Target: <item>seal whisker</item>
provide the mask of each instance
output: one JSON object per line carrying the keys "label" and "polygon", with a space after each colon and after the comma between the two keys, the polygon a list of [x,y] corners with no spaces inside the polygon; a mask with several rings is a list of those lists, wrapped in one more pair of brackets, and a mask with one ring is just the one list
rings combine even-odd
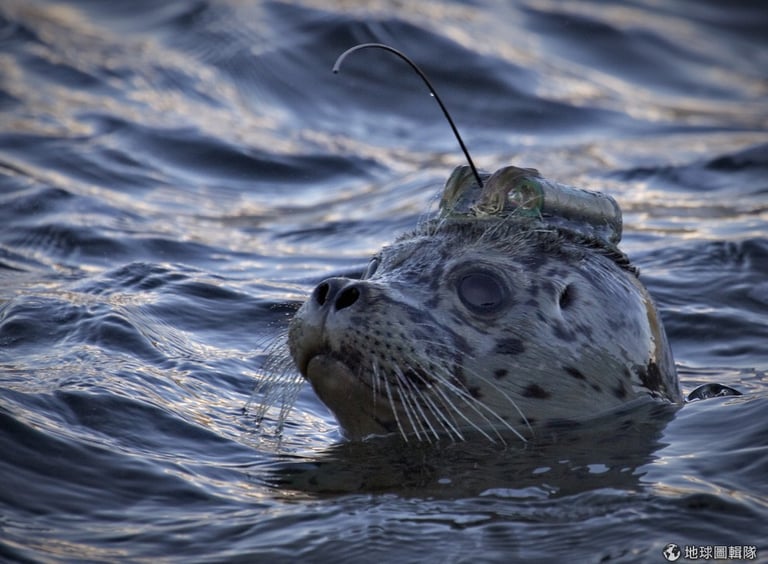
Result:
{"label": "seal whisker", "polygon": [[415,397],[411,398],[413,406],[420,416],[419,418],[421,422],[427,441],[431,442],[425,426],[428,427],[436,439],[439,439],[439,435],[434,428],[424,411],[419,401],[419,399],[425,400],[425,394],[407,377],[403,373],[399,366],[395,366],[394,369],[396,375],[399,381],[402,382],[403,386],[408,388],[410,392]]}
{"label": "seal whisker", "polygon": [[[528,441],[518,430],[505,419],[498,414],[493,408],[484,402],[472,396],[469,392],[462,384],[460,387],[450,373],[447,379],[438,374],[437,377],[445,386],[445,388],[449,390],[462,400],[465,404],[481,417],[483,421],[491,427],[503,442],[505,442],[493,424],[493,420],[497,421],[503,426],[524,442]],[[515,402],[504,393],[505,398],[511,403],[522,417],[524,417]],[[474,374],[474,371],[469,371],[472,375],[481,379],[486,383],[490,383],[486,379]],[[476,430],[480,430],[479,426],[475,425]]]}
{"label": "seal whisker", "polygon": [[[532,432],[533,430],[526,416],[515,401],[498,385],[486,376],[473,369],[468,369],[465,365],[464,370],[468,371],[471,375],[490,387],[514,407],[517,412],[525,423],[526,427]],[[494,413],[495,417],[502,420],[506,426],[512,430],[518,437],[525,441],[526,439],[515,429],[508,422],[504,420],[489,407],[487,405],[488,410]],[[479,402],[484,404],[484,402]]]}
{"label": "seal whisker", "polygon": [[[419,421],[413,405],[413,398],[403,389],[403,382],[397,372],[397,368],[395,365],[395,374],[394,387],[400,399],[400,403],[412,430],[418,441],[422,440],[420,431],[426,435],[426,431],[422,425],[417,424]],[[429,441],[428,434],[425,439]]]}
{"label": "seal whisker", "polygon": [[394,366],[394,372],[397,377],[398,387],[405,408],[417,439],[422,440],[418,430],[420,428],[426,442],[431,443],[427,429],[428,425],[434,433],[434,429],[429,423],[414,393],[413,384],[402,372],[398,366]]}
{"label": "seal whisker", "polygon": [[397,408],[395,405],[391,389],[388,381],[386,377],[382,377],[381,379],[384,386],[391,410],[397,426],[403,439],[408,443],[408,438],[403,427],[397,412]]}
{"label": "seal whisker", "polygon": [[[509,422],[505,420],[491,407],[484,402],[475,398],[463,387],[456,384],[453,376],[449,373],[443,375],[441,371],[429,370],[408,364],[412,371],[419,379],[433,391],[449,390],[455,395],[461,398],[463,402],[470,406],[490,427],[494,426],[492,420],[498,421],[522,440],[527,440]],[[474,370],[464,367],[472,376],[492,388],[511,404],[525,422],[527,427],[531,429],[527,418],[513,399],[496,384]],[[437,350],[441,349],[446,353],[454,353],[455,351],[445,344],[433,341],[421,341],[432,346]],[[449,405],[451,410],[462,415],[465,421],[470,422],[470,420],[463,416],[462,411],[441,392],[442,399]],[[429,382],[421,374],[430,374],[435,382]],[[484,411],[490,414],[491,418],[483,414]],[[428,328],[428,324],[419,324]],[[437,382],[438,386],[432,385]]]}
{"label": "seal whisker", "polygon": [[244,412],[248,412],[252,404],[259,397],[254,416],[256,426],[261,426],[269,410],[276,405],[280,404],[280,409],[276,424],[276,434],[280,434],[293,406],[304,381],[303,377],[295,370],[292,360],[285,350],[282,344],[287,336],[288,329],[284,329],[264,347],[265,360],[262,370],[264,376],[257,381],[244,408]]}
{"label": "seal whisker", "polygon": [[[444,409],[440,409],[435,403],[429,395],[418,389],[418,387],[414,386],[423,400],[426,404],[428,408],[451,438],[454,434],[458,440],[464,440],[464,437],[458,429],[458,425],[450,410],[448,410],[451,415],[452,422],[446,415]],[[417,368],[415,369],[409,365],[411,371],[424,385],[430,391],[435,391],[435,387],[432,382],[427,381],[422,375],[421,371]]]}
{"label": "seal whisker", "polygon": [[[528,419],[516,403],[500,386],[485,375],[479,373],[476,369],[472,369],[466,366],[466,361],[462,367],[466,371],[473,377],[490,387],[513,406],[531,432],[532,429]],[[444,352],[453,354],[454,350],[446,344],[428,340],[421,341],[431,346],[438,350],[442,348]],[[476,400],[490,411],[494,411],[483,402]],[[420,325],[429,328],[430,326],[424,322],[417,325]],[[505,422],[508,427],[510,425]],[[496,415],[497,419],[500,416]]]}
{"label": "seal whisker", "polygon": [[[450,399],[444,392],[443,387],[439,385],[435,386],[433,382],[427,382],[421,374],[422,371],[417,368],[413,372],[431,389],[429,390],[435,392],[442,397],[444,405],[450,409],[448,410],[457,413],[468,423],[474,425],[474,423],[463,414],[460,409],[456,407]],[[460,432],[456,431],[456,433],[463,441],[463,437]],[[454,425],[450,425],[455,429],[456,427],[456,423],[454,419]],[[399,368],[395,367],[399,371],[401,375],[402,373]],[[426,397],[420,390],[422,397]],[[443,413],[439,409],[436,413]],[[441,420],[445,417],[441,415]],[[439,378],[435,380],[439,382]],[[417,389],[414,385],[413,388]]]}
{"label": "seal whisker", "polygon": [[[459,399],[487,423],[491,426],[491,420],[483,413],[482,408],[497,416],[488,406],[474,398],[464,389],[451,382],[451,376],[445,377],[441,374],[433,372],[432,375],[438,385],[432,388],[445,403],[446,407],[450,409],[457,414],[469,425],[485,437],[492,442],[497,442],[479,424],[471,419],[460,409],[456,405],[450,398],[446,392],[449,392]],[[500,440],[503,444],[507,444],[497,429],[493,429],[494,433]],[[501,421],[509,426],[508,422]]]}
{"label": "seal whisker", "polygon": [[375,409],[378,397],[381,393],[379,379],[380,381],[381,376],[378,363],[375,357],[372,362],[372,374],[373,374],[371,386],[373,397],[373,405]]}

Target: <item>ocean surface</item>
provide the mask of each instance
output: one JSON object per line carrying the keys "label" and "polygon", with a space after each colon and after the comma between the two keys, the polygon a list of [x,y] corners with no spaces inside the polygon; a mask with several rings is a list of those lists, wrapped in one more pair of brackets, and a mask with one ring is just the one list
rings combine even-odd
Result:
{"label": "ocean surface", "polygon": [[[0,5],[0,562],[662,562],[665,545],[678,544],[684,562],[724,553],[734,561],[768,560],[768,3],[712,0],[506,1],[150,0],[1,0]],[[290,413],[281,413],[281,395],[297,383],[296,372],[273,376],[290,316],[318,282],[332,275],[359,276],[371,254],[425,217],[462,154],[434,99],[404,62],[380,50],[355,53],[337,76],[330,72],[337,55],[359,42],[385,42],[407,53],[431,77],[480,168],[492,171],[509,164],[537,168],[550,180],[611,193],[624,210],[624,246],[662,311],[685,393],[706,382],[726,383],[744,394],[693,402],[678,410],[662,407],[623,412],[550,442],[498,445],[480,441],[423,445],[385,439],[345,444],[332,417],[307,386],[302,386]]]}

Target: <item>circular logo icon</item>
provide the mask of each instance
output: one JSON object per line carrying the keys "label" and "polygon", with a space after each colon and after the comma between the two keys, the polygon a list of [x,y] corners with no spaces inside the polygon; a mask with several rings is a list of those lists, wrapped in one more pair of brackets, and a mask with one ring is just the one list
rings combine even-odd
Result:
{"label": "circular logo icon", "polygon": [[681,549],[677,544],[671,543],[665,546],[662,552],[665,559],[670,562],[674,562],[678,560],[681,555]]}

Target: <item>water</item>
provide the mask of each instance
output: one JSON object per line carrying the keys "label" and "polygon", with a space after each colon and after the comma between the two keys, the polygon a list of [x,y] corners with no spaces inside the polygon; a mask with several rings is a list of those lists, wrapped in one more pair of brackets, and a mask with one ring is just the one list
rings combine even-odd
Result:
{"label": "water", "polygon": [[[663,546],[755,546],[759,560],[768,561],[768,376],[768,237],[768,41],[768,11],[762,2],[650,1],[559,3],[545,0],[395,3],[186,1],[130,2],[4,0],[0,9],[0,560],[12,562],[171,562],[346,561],[449,562],[488,561],[661,562]],[[611,192],[625,210],[624,248],[635,261],[662,312],[686,393],[707,381],[735,386],[744,396],[705,400],[674,410],[629,413],[538,445],[342,443],[332,417],[305,386],[279,439],[274,433],[279,407],[269,411],[261,428],[246,407],[256,384],[266,377],[267,352],[311,287],[329,275],[360,272],[371,253],[424,216],[461,154],[435,103],[403,62],[380,52],[357,53],[336,76],[329,69],[342,50],[365,40],[391,43],[423,65],[451,110],[479,166],[492,170],[508,164],[538,168],[550,180]]]}

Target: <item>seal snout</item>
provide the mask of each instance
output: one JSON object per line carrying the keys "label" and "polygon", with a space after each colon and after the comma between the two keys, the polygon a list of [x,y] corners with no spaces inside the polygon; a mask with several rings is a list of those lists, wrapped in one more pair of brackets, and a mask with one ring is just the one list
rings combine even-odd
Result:
{"label": "seal snout", "polygon": [[300,372],[307,378],[310,362],[316,357],[332,355],[338,347],[338,342],[335,347],[333,336],[340,326],[344,326],[343,315],[353,312],[362,305],[365,289],[360,281],[346,278],[336,277],[324,280],[316,287],[307,301],[297,313],[289,329],[289,349]]}
{"label": "seal snout", "polygon": [[354,306],[361,296],[361,289],[358,281],[348,279],[335,277],[337,278],[330,278],[320,283],[313,292],[311,298],[315,305],[324,310],[332,309],[337,311]]}

